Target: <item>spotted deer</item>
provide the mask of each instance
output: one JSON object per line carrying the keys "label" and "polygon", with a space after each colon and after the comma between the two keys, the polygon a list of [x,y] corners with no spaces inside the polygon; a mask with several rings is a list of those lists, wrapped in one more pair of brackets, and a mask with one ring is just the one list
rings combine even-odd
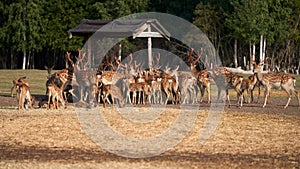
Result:
{"label": "spotted deer", "polygon": [[[79,101],[86,101],[92,104],[94,96],[93,95],[93,84],[95,83],[96,75],[97,72],[92,70],[85,70],[87,65],[90,60],[88,59],[86,63],[81,63],[84,59],[86,55],[87,54],[83,53],[79,50],[78,51],[79,53],[77,58],[77,62],[74,62],[71,58],[71,53],[69,52],[65,53],[67,58],[70,62],[74,71],[75,79],[79,86],[80,92],[80,97]],[[80,65],[83,65],[83,70],[82,70]]]}
{"label": "spotted deer", "polygon": [[218,102],[219,102],[222,90],[223,91],[225,91],[225,96],[223,99],[223,100],[226,104],[226,100],[228,103],[229,108],[231,105],[228,89],[234,89],[238,94],[238,98],[240,95],[240,90],[238,90],[239,86],[240,82],[241,84],[242,77],[238,75],[235,73],[230,72],[229,70],[224,67],[218,67],[218,65],[217,64],[215,68],[211,70],[211,74],[210,74],[214,81],[218,89],[217,103]]}
{"label": "spotted deer", "polygon": [[202,100],[206,90],[207,96],[207,100],[209,104],[211,101],[211,91],[210,86],[211,88],[211,83],[208,70],[203,70],[199,71],[196,69],[197,63],[198,62],[199,62],[202,56],[203,52],[204,51],[199,52],[196,59],[193,59],[193,56],[194,50],[192,47],[190,50],[189,57],[190,63],[189,61],[190,68],[197,80],[198,85],[200,89],[201,96],[200,98],[200,102],[204,101]]}
{"label": "spotted deer", "polygon": [[58,87],[53,83],[52,83],[48,85],[48,105],[47,109],[49,109],[51,104],[50,102],[51,100],[53,105],[56,110],[59,106],[59,102],[61,102],[61,104],[62,104],[64,108],[66,108],[66,104],[63,97],[62,93],[62,89]]}
{"label": "spotted deer", "polygon": [[[240,76],[238,80],[237,78],[239,84],[236,85],[235,89],[238,95],[238,104],[241,108],[243,105],[244,97],[244,93],[246,92],[248,97],[247,102],[248,103],[250,103],[254,101],[254,99],[253,92],[256,86],[259,88],[258,91],[260,96],[260,84],[257,79],[256,76],[257,75],[250,75],[248,78]],[[259,97],[258,98],[259,100]]]}
{"label": "spotted deer", "polygon": [[114,106],[114,101],[116,98],[119,102],[119,106],[121,107],[124,107],[125,105],[124,99],[123,98],[122,93],[119,87],[115,86],[117,85],[108,84],[104,85],[103,83],[102,88],[103,103],[103,107],[105,108],[109,98],[107,97],[110,96],[111,96],[112,106]]}
{"label": "spotted deer", "polygon": [[173,76],[167,73],[163,73],[162,75],[162,79],[161,83],[163,91],[165,92],[166,96],[165,104],[169,103],[168,102],[171,98],[171,96],[173,96],[172,103],[175,104],[179,104],[180,102],[180,95],[179,88],[178,77],[177,75]]}
{"label": "spotted deer", "polygon": [[294,77],[292,75],[285,73],[261,73],[262,67],[263,66],[265,61],[268,60],[268,56],[267,58],[263,60],[257,64],[253,59],[252,62],[254,66],[254,67],[253,71],[257,79],[265,89],[264,94],[264,102],[262,107],[264,108],[266,106],[268,97],[272,88],[277,89],[282,89],[287,93],[288,99],[283,109],[287,108],[291,100],[293,93],[296,97],[298,101],[298,105],[300,106],[300,102],[299,98],[298,91],[296,91],[295,86],[296,81]]}

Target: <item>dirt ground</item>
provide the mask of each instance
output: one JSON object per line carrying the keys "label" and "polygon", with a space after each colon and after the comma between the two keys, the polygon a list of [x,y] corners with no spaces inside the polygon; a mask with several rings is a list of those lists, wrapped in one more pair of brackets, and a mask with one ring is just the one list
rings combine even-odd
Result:
{"label": "dirt ground", "polygon": [[[282,109],[287,99],[283,98],[272,98],[272,103],[268,104],[266,108],[262,109],[261,104],[247,104],[242,109],[235,106],[225,109],[220,122],[214,133],[203,144],[199,140],[200,132],[208,115],[209,104],[202,104],[191,130],[178,145],[157,156],[146,158],[127,158],[118,156],[103,149],[94,142],[82,128],[73,107],[70,103],[67,109],[52,110],[40,109],[36,107],[32,110],[20,111],[16,110],[17,103],[15,98],[0,96],[0,168],[245,168],[299,168],[300,164],[300,110],[294,98],[287,109]],[[99,108],[113,128],[128,136],[150,136],[167,128],[176,118],[178,108],[170,106],[166,111],[166,115],[162,115],[159,119],[150,124],[135,125],[130,122],[122,120],[117,112],[110,108],[105,109]]]}

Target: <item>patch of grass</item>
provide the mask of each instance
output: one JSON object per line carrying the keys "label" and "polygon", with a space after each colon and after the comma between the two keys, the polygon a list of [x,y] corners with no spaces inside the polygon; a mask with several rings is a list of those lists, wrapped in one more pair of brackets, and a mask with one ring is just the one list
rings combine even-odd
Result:
{"label": "patch of grass", "polygon": [[[0,70],[0,89],[1,95],[10,95],[10,91],[12,86],[12,81],[15,77],[17,78],[21,77],[26,76],[26,80],[29,82],[29,86],[32,94],[37,95],[44,95],[46,90],[45,84],[47,80],[47,71],[43,70]],[[14,94],[15,96],[15,92],[14,90]]]}

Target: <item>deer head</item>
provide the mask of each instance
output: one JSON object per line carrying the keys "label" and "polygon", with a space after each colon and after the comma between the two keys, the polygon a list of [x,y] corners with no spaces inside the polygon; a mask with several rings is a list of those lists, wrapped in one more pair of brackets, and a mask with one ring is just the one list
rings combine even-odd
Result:
{"label": "deer head", "polygon": [[51,75],[51,71],[53,70],[54,66],[53,64],[53,66],[49,68],[48,66],[44,65],[44,67],[47,71],[48,75],[49,78]]}
{"label": "deer head", "polygon": [[256,62],[250,55],[250,59],[253,65],[254,65],[253,72],[255,73],[260,72],[262,67],[269,58],[270,57],[267,57],[263,60],[258,63],[256,63]]}
{"label": "deer head", "polygon": [[198,73],[197,72],[196,65],[198,61],[199,63],[200,58],[201,59],[203,52],[202,48],[200,52],[198,52],[197,57],[198,58],[194,59],[193,58],[194,49],[192,47],[189,54],[189,64],[191,69],[194,74]]}

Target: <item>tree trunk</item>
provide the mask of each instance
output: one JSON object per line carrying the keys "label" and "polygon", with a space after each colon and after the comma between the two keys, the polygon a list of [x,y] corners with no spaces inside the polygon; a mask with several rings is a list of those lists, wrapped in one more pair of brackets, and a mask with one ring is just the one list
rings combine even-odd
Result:
{"label": "tree trunk", "polygon": [[34,55],[35,53],[33,48],[32,57],[32,69],[35,69],[35,63],[34,65],[35,60]]}
{"label": "tree trunk", "polygon": [[24,48],[23,53],[23,60],[22,69],[25,70],[26,68],[26,50]]}
{"label": "tree trunk", "polygon": [[31,53],[30,49],[28,54],[27,58],[28,56],[27,63],[27,69],[30,69],[30,61],[31,57]]}
{"label": "tree trunk", "polygon": [[[264,60],[266,56],[266,38],[264,38],[263,43],[263,54],[262,52],[263,60]],[[267,63],[266,65],[266,70],[268,70],[268,66],[269,67]]]}
{"label": "tree trunk", "polygon": [[235,38],[234,47],[234,65],[236,69],[238,66],[237,53],[237,41]]}
{"label": "tree trunk", "polygon": [[250,60],[249,65],[250,63],[250,69],[253,70],[253,67],[252,60],[255,61],[255,44],[252,45],[252,52],[251,49],[251,42],[250,44]]}
{"label": "tree trunk", "polygon": [[[261,35],[260,38],[260,52],[259,50],[260,63],[263,59],[263,35]],[[261,68],[261,71],[263,71],[263,65]]]}

